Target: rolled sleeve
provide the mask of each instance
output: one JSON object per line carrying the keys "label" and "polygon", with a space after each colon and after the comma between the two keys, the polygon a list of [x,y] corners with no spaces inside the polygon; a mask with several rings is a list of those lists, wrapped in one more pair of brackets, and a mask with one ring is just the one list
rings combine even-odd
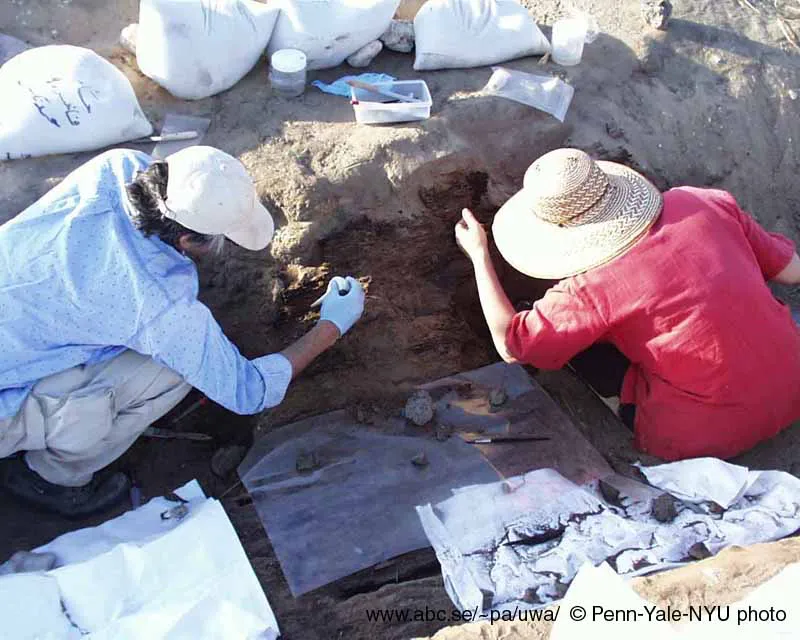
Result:
{"label": "rolled sleeve", "polygon": [[753,251],[765,280],[771,280],[789,265],[796,250],[794,242],[781,234],[769,232],[762,227],[753,217],[739,207],[738,203],[732,195],[724,191],[713,191],[715,198],[724,209],[738,220]]}
{"label": "rolled sleeve", "polygon": [[292,366],[288,359],[284,356],[277,353],[255,359],[252,362],[259,371],[265,383],[266,390],[265,397],[265,407],[268,408],[276,406],[282,402],[292,378],[293,373]]}
{"label": "rolled sleeve", "polygon": [[520,361],[542,369],[557,369],[563,367],[570,359],[602,338],[607,332],[607,325],[597,310],[579,291],[572,281],[568,280],[560,283],[549,290],[543,298],[535,303],[532,310],[516,314],[512,320],[506,336],[506,345],[510,354]]}
{"label": "rolled sleeve", "polygon": [[173,370],[215,402],[236,413],[246,415],[256,413],[281,403],[292,376],[291,363],[278,353],[251,360],[244,357],[225,335],[208,308],[196,299],[186,299],[175,303],[136,334],[126,346],[155,360]]}

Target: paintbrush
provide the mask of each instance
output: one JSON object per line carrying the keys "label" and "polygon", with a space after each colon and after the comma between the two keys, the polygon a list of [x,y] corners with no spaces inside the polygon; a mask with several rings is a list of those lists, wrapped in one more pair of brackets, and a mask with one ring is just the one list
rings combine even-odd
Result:
{"label": "paintbrush", "polygon": [[351,79],[345,82],[352,87],[372,92],[382,96],[403,102],[410,103],[420,102],[421,101],[412,96],[407,96],[373,84]]}
{"label": "paintbrush", "polygon": [[466,443],[471,444],[485,444],[502,443],[526,441],[547,441],[551,438],[524,434],[507,434],[503,435],[499,434],[495,435],[475,434],[464,434]]}
{"label": "paintbrush", "polygon": [[155,135],[137,139],[130,141],[132,143],[163,142],[190,140],[198,137],[199,135],[197,131],[186,131],[182,132],[168,133],[160,135]]}

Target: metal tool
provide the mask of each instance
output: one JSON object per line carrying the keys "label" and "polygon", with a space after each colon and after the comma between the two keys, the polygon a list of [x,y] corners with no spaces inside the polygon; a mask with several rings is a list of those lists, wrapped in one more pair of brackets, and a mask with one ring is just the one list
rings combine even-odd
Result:
{"label": "metal tool", "polygon": [[551,439],[549,437],[545,437],[522,434],[509,434],[505,435],[482,435],[474,437],[466,438],[465,442],[469,444],[484,444],[503,443],[525,441],[547,441]]}
{"label": "metal tool", "polygon": [[[339,289],[339,285],[335,282],[333,283],[339,295],[346,295],[350,290],[350,283],[345,280],[346,288],[342,289]],[[327,289],[326,292],[311,304],[310,307],[312,309],[319,307],[328,293]]]}
{"label": "metal tool", "polygon": [[148,427],[143,433],[144,436],[153,438],[168,439],[176,439],[203,442],[213,441],[213,437],[209,434],[194,432],[182,432],[173,430],[154,427]]}
{"label": "metal tool", "polygon": [[420,100],[414,97],[401,94],[381,87],[377,85],[357,80],[352,79],[346,81],[348,85],[355,88],[365,90],[400,102],[411,103],[420,102]]}
{"label": "metal tool", "polygon": [[201,144],[211,125],[211,119],[207,117],[193,116],[175,113],[167,113],[158,135],[165,136],[176,133],[195,131],[198,137],[187,140],[169,140],[156,143],[150,154],[155,159],[162,160],[178,151],[191,146]]}
{"label": "metal tool", "polygon": [[206,405],[209,401],[206,396],[201,396],[201,398],[191,404],[188,408],[183,411],[176,417],[170,421],[169,425],[174,425],[176,424],[199,408]]}
{"label": "metal tool", "polygon": [[137,139],[130,141],[131,143],[168,142],[190,140],[199,137],[199,133],[196,131],[184,131],[182,132],[168,133],[161,135],[155,135]]}

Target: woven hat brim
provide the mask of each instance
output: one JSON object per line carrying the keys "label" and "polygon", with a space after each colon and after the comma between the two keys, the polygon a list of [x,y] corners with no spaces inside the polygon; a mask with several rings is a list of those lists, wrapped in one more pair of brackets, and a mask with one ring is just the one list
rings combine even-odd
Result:
{"label": "woven hat brim", "polygon": [[657,188],[637,172],[617,163],[598,161],[597,165],[605,172],[609,180],[609,188],[604,197],[581,217],[590,220],[586,223],[562,226],[544,221],[535,215],[532,209],[532,200],[525,189],[514,195],[496,214],[492,228],[495,241],[500,252],[508,263],[521,272],[531,277],[542,279],[561,279],[575,275],[604,264],[625,253],[645,234],[660,215],[664,200]]}

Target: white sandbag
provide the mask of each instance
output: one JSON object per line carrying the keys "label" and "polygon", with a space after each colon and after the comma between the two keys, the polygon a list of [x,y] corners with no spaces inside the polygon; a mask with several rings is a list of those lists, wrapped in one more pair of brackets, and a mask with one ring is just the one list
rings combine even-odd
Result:
{"label": "white sandbag", "polygon": [[414,20],[416,54],[414,66],[416,71],[484,66],[531,55],[540,55],[549,51],[550,45],[527,10],[514,0],[429,0],[420,9]]}
{"label": "white sandbag", "polygon": [[0,68],[0,94],[2,101],[0,112],[0,160],[92,150],[150,135],[154,129],[142,111],[129,81],[120,70],[91,50],[67,45],[54,45],[30,49],[15,56]]}
{"label": "white sandbag", "polygon": [[281,11],[268,48],[270,55],[275,51],[287,48],[298,49],[306,53],[309,70],[332,68],[339,65],[348,57],[369,43],[379,39],[389,26],[401,0],[275,0]]}
{"label": "white sandbag", "polygon": [[383,44],[380,40],[376,40],[369,43],[357,51],[347,58],[347,63],[354,68],[363,68],[368,66],[381,51],[383,48]]}
{"label": "white sandbag", "polygon": [[263,53],[271,36],[279,11],[276,3],[264,4],[250,0],[141,0],[136,52],[138,65],[141,71],[176,97],[193,100],[201,99],[229,89],[250,71]]}

